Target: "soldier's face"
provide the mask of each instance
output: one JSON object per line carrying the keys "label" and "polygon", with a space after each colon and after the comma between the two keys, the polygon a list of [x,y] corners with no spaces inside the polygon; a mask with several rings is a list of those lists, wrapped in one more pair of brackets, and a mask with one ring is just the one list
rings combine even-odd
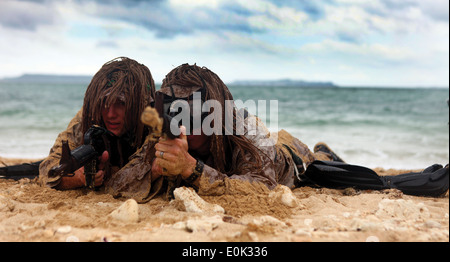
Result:
{"label": "soldier's face", "polygon": [[126,110],[124,102],[118,100],[113,104],[109,107],[105,108],[102,109],[102,115],[103,121],[107,130],[108,130],[117,136],[121,136],[126,133],[125,124]]}

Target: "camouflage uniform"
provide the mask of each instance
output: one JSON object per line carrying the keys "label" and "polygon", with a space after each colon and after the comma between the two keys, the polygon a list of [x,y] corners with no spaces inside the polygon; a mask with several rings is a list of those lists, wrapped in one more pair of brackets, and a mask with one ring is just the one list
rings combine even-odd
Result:
{"label": "camouflage uniform", "polygon": [[[206,181],[210,184],[227,179],[228,178],[261,183],[265,185],[270,189],[274,188],[279,184],[284,185],[290,188],[295,188],[301,182],[299,178],[309,164],[316,160],[332,160],[328,154],[321,152],[312,153],[308,147],[299,140],[290,135],[287,131],[283,130],[276,133],[270,133],[259,118],[250,115],[245,124],[245,136],[255,145],[260,149],[260,154],[263,160],[263,169],[262,173],[246,172],[229,176],[214,169],[210,158],[205,163],[204,170],[202,176],[202,181]],[[244,154],[244,159],[237,159],[233,157],[237,161],[233,165],[244,167],[252,162],[250,154]],[[201,188],[206,184],[200,183],[199,194],[208,194]],[[302,163],[294,162],[294,157],[299,157]],[[233,156],[239,155],[239,150],[233,150]],[[228,184],[219,182],[219,186],[226,187]],[[247,121],[252,117],[256,118],[256,121]],[[227,188],[223,188],[224,193]],[[243,170],[242,167],[237,170]]]}
{"label": "camouflage uniform", "polygon": [[[229,176],[216,170],[211,158],[206,159],[201,181],[207,181],[211,184],[219,181],[223,181],[227,178],[262,183],[272,190],[279,184],[294,188],[299,181],[295,173],[302,173],[304,168],[316,159],[331,160],[329,156],[320,152],[312,153],[307,146],[284,130],[274,134],[270,134],[261,121],[257,117],[255,121],[247,121],[254,116],[250,116],[245,123],[245,136],[260,149],[260,153],[264,164],[262,173],[246,172]],[[109,161],[105,169],[106,173],[104,187],[105,192],[118,196],[132,198],[141,203],[146,202],[158,194],[166,193],[167,187],[163,177],[161,177],[152,182],[151,177],[152,160],[154,156],[148,153],[153,149],[156,142],[151,141],[148,136],[143,144],[129,159],[124,161],[124,166],[112,165]],[[81,129],[81,111],[79,111],[69,124],[66,130],[60,133],[48,157],[40,164],[40,180],[42,184],[51,187],[56,187],[61,180],[61,176],[50,177],[47,172],[53,167],[58,165],[61,154],[61,140],[67,140],[72,150],[81,145],[83,136]],[[245,166],[252,162],[250,154],[244,154],[244,159],[231,158],[237,160],[231,164],[237,166],[237,170],[245,170]],[[293,153],[301,159],[304,165],[295,164]],[[236,148],[233,152],[233,156],[237,156],[240,152]],[[202,187],[202,182],[198,193],[205,192]],[[226,188],[226,182],[220,185]]]}
{"label": "camouflage uniform", "polygon": [[[129,198],[133,198],[140,202],[144,202],[151,198],[155,193],[152,189],[152,184],[156,185],[153,189],[162,187],[162,179],[151,182],[151,161],[148,160],[146,155],[148,148],[154,147],[155,142],[152,142],[147,139],[139,149],[127,159],[121,159],[112,164],[109,159],[105,169],[104,190],[109,193],[115,196],[123,196]],[[40,171],[39,179],[41,184],[50,187],[56,187],[60,182],[62,177],[58,175],[53,177],[49,176],[49,170],[58,165],[61,157],[62,147],[61,145],[63,140],[67,140],[70,148],[72,150],[83,144],[83,135],[81,128],[82,111],[80,110],[70,122],[66,130],[59,134],[53,147],[51,148],[49,156],[40,164],[39,173]],[[125,152],[123,152],[118,154],[120,158]]]}

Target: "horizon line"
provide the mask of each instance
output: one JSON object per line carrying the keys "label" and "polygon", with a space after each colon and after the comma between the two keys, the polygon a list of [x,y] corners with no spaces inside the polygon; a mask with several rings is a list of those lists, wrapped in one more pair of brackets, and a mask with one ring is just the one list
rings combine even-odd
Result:
{"label": "horizon line", "polygon": [[[402,89],[407,88],[422,88],[439,89],[443,89],[450,88],[450,86],[423,85],[418,86],[406,85],[387,85],[365,84],[356,84],[348,85],[336,84],[335,82],[327,80],[320,81],[306,80],[302,79],[284,78],[277,79],[268,79],[264,80],[246,79],[239,79],[233,80],[228,82],[227,85],[233,85],[246,84],[238,82],[248,82],[247,84],[253,85],[274,82],[293,82],[289,86],[295,87],[295,82],[304,84],[300,87],[306,87],[305,84],[321,85],[330,85],[330,87],[339,88],[398,88]],[[33,77],[45,77],[74,78],[92,78],[94,75],[62,74],[43,74],[33,73],[24,73],[20,75],[15,77],[6,77],[0,78],[0,82],[16,81],[20,83],[21,78],[28,76]],[[159,86],[162,85],[162,82],[155,82],[155,86]]]}

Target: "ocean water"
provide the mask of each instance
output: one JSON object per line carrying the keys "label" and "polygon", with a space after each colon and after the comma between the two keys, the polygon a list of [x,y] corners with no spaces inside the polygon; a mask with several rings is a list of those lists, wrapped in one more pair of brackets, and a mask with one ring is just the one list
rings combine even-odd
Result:
{"label": "ocean water", "polygon": [[[421,169],[435,163],[446,165],[449,161],[449,108],[447,102],[449,95],[449,89],[347,88],[323,88],[260,86],[229,86],[235,100],[255,101],[258,106],[254,113],[263,118],[270,131],[285,129],[312,149],[317,142],[325,142],[342,158],[349,163],[373,168],[377,167],[392,168]],[[43,158],[47,156],[59,132],[63,131],[82,105],[87,84],[53,83],[14,83],[0,82],[0,156],[18,158]],[[271,105],[270,100],[277,101],[277,107]],[[268,117],[275,112],[278,119]],[[265,111],[259,106],[265,103],[266,107]]]}

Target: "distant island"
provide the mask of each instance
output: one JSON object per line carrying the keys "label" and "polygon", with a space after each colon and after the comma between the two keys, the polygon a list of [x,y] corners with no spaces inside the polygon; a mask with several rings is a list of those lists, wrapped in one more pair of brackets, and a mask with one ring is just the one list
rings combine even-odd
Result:
{"label": "distant island", "polygon": [[331,82],[314,82],[299,80],[283,79],[279,79],[281,80],[241,80],[230,83],[230,87],[231,85],[238,86],[274,86],[295,87],[304,87],[327,88],[335,88],[340,87]]}
{"label": "distant island", "polygon": [[[81,75],[62,75],[40,74],[24,74],[18,77],[13,77],[0,79],[0,82],[27,83],[60,83],[85,84],[89,84],[93,76]],[[278,80],[238,80],[227,84],[233,86],[269,86],[292,87],[302,87],[325,88],[335,88],[340,87],[331,82],[319,82],[298,80],[284,79]],[[161,85],[160,82],[157,86]]]}
{"label": "distant island", "polygon": [[92,76],[80,75],[61,75],[41,74],[24,74],[24,75],[17,77],[6,78],[0,79],[1,82],[27,83],[66,83],[83,84],[87,84],[91,82]]}

